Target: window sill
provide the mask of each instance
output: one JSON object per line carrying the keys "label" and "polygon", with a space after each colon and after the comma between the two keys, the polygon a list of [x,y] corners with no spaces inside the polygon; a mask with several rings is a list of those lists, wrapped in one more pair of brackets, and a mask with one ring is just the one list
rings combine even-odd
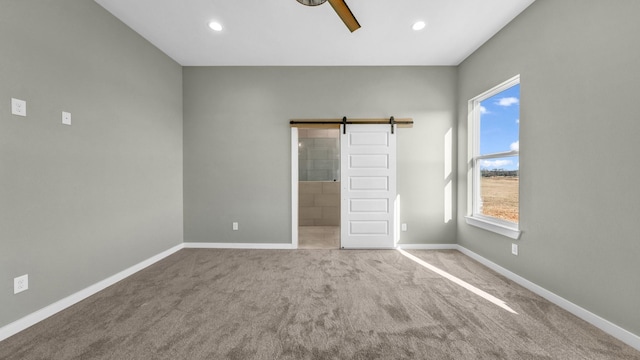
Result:
{"label": "window sill", "polygon": [[466,216],[465,218],[467,224],[484,229],[516,240],[520,237],[521,231],[516,227],[510,226],[506,224],[499,223],[491,219],[478,217]]}

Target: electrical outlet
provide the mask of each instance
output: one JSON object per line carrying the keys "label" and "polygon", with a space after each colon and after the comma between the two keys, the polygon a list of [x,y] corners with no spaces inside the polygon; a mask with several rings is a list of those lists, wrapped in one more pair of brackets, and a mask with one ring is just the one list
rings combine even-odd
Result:
{"label": "electrical outlet", "polygon": [[401,226],[401,231],[406,232],[407,230],[407,223],[402,223]]}
{"label": "electrical outlet", "polygon": [[512,254],[517,256],[518,254],[518,245],[514,243],[512,243],[512,248],[511,250]]}
{"label": "electrical outlet", "polygon": [[28,289],[28,274],[26,274],[21,276],[14,278],[14,294],[16,294],[24,291]]}
{"label": "electrical outlet", "polygon": [[12,98],[11,101],[12,114],[15,115],[22,116],[26,117],[26,101],[18,99]]}
{"label": "electrical outlet", "polygon": [[71,114],[68,112],[64,112],[63,110],[62,115],[62,124],[67,125],[71,125]]}
{"label": "electrical outlet", "polygon": [[233,230],[236,231],[240,228],[239,227],[238,222],[233,222],[232,227]]}

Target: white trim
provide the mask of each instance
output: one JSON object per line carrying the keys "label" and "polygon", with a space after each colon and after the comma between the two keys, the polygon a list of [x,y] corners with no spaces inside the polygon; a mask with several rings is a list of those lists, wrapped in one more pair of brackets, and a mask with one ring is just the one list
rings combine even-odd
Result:
{"label": "white trim", "polygon": [[299,236],[298,232],[299,220],[298,216],[299,200],[299,188],[299,160],[298,156],[299,146],[299,135],[297,127],[292,127],[291,130],[291,191],[292,189],[291,198],[291,206],[292,218],[291,222],[292,226],[292,247],[296,250],[298,247]]}
{"label": "white trim", "polygon": [[61,311],[89,297],[120,281],[182,249],[185,244],[179,244],[163,252],[145,260],[118,273],[75,293],[36,311],[3,327],[0,330],[0,341],[12,336]]}
{"label": "white trim", "polygon": [[480,154],[480,136],[481,102],[513,87],[520,84],[520,75],[518,74],[496,86],[493,87],[468,101],[468,118],[467,122],[469,131],[467,140],[468,148],[468,161],[471,166],[468,168],[467,201],[467,224],[479,227],[486,230],[495,232],[513,239],[518,239],[520,235],[517,226],[515,227],[490,220],[476,218],[482,215],[481,208],[481,191],[480,187],[481,171],[479,164],[479,160],[507,157],[512,157],[519,156],[519,150],[512,150],[498,153]]}
{"label": "white trim", "polygon": [[479,103],[491,97],[496,94],[504,91],[516,85],[520,84],[520,74],[518,74],[500,84],[495,86],[480,94],[473,98],[472,101],[476,101]]}
{"label": "white trim", "polygon": [[498,222],[480,218],[476,216],[466,216],[465,219],[467,224],[508,237],[516,240],[520,238],[521,232],[519,229],[498,223]]}
{"label": "white trim", "polygon": [[467,249],[462,246],[458,245],[458,250],[476,261],[511,280],[580,318],[584,320],[623,342],[640,351],[640,336],[633,333],[571,302],[536,284],[479,255]]}
{"label": "white trim", "polygon": [[458,250],[459,245],[455,244],[397,244],[396,248],[404,250]]}
{"label": "white trim", "polygon": [[512,157],[519,156],[519,150],[511,150],[509,151],[496,153],[492,153],[488,154],[475,156],[474,161],[476,161],[486,159],[490,159],[508,157]]}
{"label": "white trim", "polygon": [[296,249],[293,244],[287,243],[184,243],[184,248],[201,249],[264,249],[285,250]]}

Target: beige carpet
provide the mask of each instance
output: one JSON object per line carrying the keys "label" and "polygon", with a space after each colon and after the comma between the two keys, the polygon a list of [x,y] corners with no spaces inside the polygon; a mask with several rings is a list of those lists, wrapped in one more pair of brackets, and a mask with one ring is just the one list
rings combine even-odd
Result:
{"label": "beige carpet", "polygon": [[572,315],[491,271],[456,251],[410,251],[416,256],[433,266],[503,301],[516,315],[394,251],[309,250],[305,251],[253,250],[183,250],[64,311],[0,343],[0,359],[375,359],[640,359],[640,353]]}

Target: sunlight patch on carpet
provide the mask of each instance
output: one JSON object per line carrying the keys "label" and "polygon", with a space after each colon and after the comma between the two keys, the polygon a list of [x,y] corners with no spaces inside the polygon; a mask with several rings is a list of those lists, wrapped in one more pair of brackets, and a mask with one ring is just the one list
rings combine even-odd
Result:
{"label": "sunlight patch on carpet", "polygon": [[477,295],[510,312],[514,314],[518,314],[518,313],[505,304],[506,302],[495,297],[460,279],[448,273],[401,249],[397,249],[402,255],[422,266],[431,271],[447,279],[464,288]]}

